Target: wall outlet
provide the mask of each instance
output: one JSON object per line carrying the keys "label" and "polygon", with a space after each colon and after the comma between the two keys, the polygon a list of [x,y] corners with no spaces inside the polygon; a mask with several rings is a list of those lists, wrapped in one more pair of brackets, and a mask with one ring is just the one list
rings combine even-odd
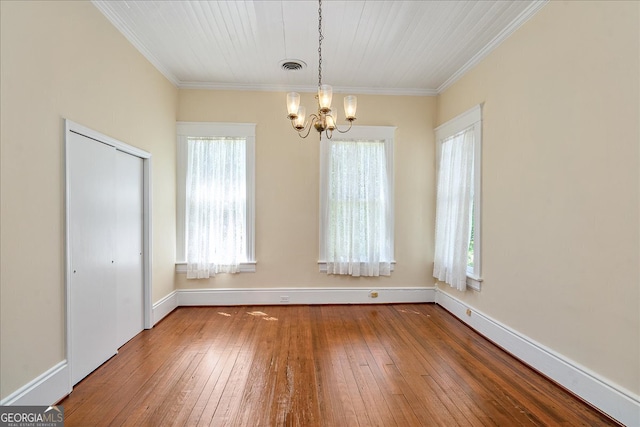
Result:
{"label": "wall outlet", "polygon": [[289,296],[280,296],[280,303],[288,303],[290,301]]}
{"label": "wall outlet", "polygon": [[377,298],[378,296],[378,292],[376,291],[370,291],[369,293],[369,297],[372,298]]}

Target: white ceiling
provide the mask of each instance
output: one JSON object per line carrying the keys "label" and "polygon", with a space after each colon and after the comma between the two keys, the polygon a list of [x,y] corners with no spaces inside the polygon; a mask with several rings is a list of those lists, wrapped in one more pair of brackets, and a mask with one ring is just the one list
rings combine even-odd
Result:
{"label": "white ceiling", "polygon": [[[289,0],[204,1],[92,0],[94,4],[156,68],[178,87],[231,89],[316,91],[318,78],[318,5],[317,1]],[[324,40],[322,46],[323,83],[331,84],[336,92],[432,95],[444,90],[487,54],[544,5],[545,0],[521,1],[389,1],[324,0],[322,7]],[[286,59],[299,59],[307,64],[306,69],[294,72],[281,70],[280,63]]]}

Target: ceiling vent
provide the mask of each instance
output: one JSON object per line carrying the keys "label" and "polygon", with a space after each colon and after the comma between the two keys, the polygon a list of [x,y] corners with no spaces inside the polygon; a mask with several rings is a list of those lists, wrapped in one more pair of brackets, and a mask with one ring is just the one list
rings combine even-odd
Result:
{"label": "ceiling vent", "polygon": [[280,67],[285,71],[298,71],[303,69],[306,68],[306,64],[304,61],[295,59],[288,59],[280,62]]}

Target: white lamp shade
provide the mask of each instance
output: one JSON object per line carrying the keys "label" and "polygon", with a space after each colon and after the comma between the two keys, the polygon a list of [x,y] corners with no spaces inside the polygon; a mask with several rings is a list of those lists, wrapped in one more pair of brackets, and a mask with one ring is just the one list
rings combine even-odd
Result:
{"label": "white lamp shade", "polygon": [[344,103],[345,115],[347,120],[351,119],[355,119],[356,115],[357,103],[357,97],[352,95],[347,95],[349,96],[344,97]]}
{"label": "white lamp shade", "polygon": [[325,111],[331,108],[332,94],[332,87],[329,85],[321,85],[318,90],[318,100],[320,109]]}
{"label": "white lamp shade", "polygon": [[303,129],[305,124],[305,119],[306,111],[304,106],[300,106],[297,111],[297,115],[293,120],[293,124],[296,129]]}
{"label": "white lamp shade", "polygon": [[330,110],[325,117],[326,123],[326,129],[330,130],[334,130],[336,126],[335,123],[335,121],[332,115],[331,114],[331,110]]}
{"label": "white lamp shade", "polygon": [[289,92],[287,95],[287,102],[288,118],[292,118],[296,116],[299,108],[300,100],[300,96],[298,93],[294,92]]}

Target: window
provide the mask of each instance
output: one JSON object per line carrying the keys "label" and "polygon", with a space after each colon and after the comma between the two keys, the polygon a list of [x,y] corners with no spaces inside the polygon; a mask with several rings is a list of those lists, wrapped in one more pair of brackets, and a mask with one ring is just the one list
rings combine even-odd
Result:
{"label": "window", "polygon": [[177,125],[178,143],[178,213],[177,242],[178,272],[187,272],[187,278],[207,278],[218,273],[232,273],[255,270],[254,243],[254,180],[255,124],[197,123],[180,121]]}
{"label": "window", "polygon": [[367,276],[390,275],[393,264],[393,145],[395,127],[355,126],[344,136],[334,134],[333,139],[322,139],[321,146],[320,261],[320,270],[329,274],[343,274],[355,276]]}
{"label": "window", "polygon": [[436,130],[436,139],[438,168],[437,175],[436,232],[434,267],[434,276],[460,290],[465,290],[467,286],[480,291],[481,273],[481,225],[480,221],[481,201],[481,106],[477,106],[440,126]]}

